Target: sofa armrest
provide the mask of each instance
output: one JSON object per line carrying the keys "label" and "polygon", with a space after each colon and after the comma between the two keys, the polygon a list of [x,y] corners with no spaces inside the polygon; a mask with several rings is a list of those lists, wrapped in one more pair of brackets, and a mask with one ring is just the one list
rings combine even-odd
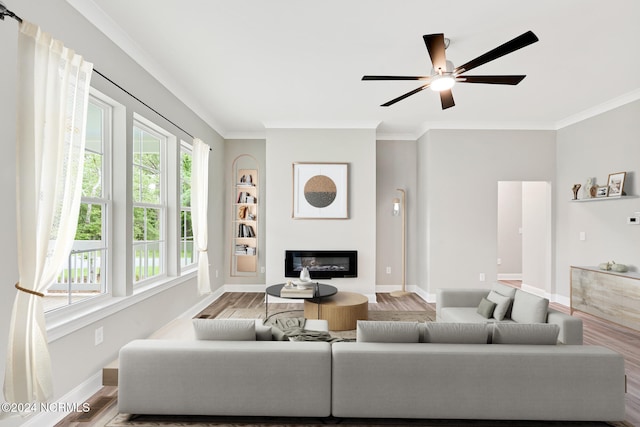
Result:
{"label": "sofa armrest", "polygon": [[549,308],[548,312],[547,323],[552,324],[557,324],[560,328],[560,332],[557,340],[568,345],[583,345],[583,323],[581,319]]}
{"label": "sofa armrest", "polygon": [[444,307],[477,307],[482,299],[489,294],[490,290],[486,289],[443,289],[441,288],[436,290],[436,319],[440,318],[440,309]]}

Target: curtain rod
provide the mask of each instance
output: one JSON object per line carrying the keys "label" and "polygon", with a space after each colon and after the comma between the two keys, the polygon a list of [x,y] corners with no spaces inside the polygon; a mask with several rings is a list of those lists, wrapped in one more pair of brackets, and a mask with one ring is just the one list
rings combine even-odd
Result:
{"label": "curtain rod", "polygon": [[[168,118],[149,105],[114,81],[98,70],[94,68],[93,71],[99,75],[131,97],[143,105],[148,108],[159,116],[183,132],[193,139],[195,137],[189,132],[188,132]],[[14,19],[20,23],[24,22],[22,19],[10,10],[0,1],[0,20],[4,20],[5,16]]]}

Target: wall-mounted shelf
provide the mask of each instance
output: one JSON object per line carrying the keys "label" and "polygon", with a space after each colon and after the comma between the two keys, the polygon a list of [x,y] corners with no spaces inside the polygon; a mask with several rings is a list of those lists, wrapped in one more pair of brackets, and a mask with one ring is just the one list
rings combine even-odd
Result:
{"label": "wall-mounted shelf", "polygon": [[602,201],[609,200],[609,201],[613,200],[628,199],[637,198],[640,196],[624,195],[623,196],[607,197],[599,197],[591,198],[579,199],[575,200],[571,199],[570,202],[574,203],[579,202],[585,202]]}

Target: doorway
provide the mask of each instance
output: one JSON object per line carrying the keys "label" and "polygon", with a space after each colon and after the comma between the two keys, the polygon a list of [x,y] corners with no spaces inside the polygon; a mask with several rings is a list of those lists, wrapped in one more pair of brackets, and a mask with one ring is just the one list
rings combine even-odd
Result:
{"label": "doorway", "polygon": [[551,186],[549,182],[541,181],[498,181],[497,233],[497,276],[498,280],[520,282],[523,289],[542,296],[550,296],[552,289],[551,258]]}

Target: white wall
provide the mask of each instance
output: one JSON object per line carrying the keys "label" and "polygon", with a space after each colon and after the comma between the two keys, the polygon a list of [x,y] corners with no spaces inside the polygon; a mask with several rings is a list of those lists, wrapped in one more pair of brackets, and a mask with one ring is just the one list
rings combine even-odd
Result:
{"label": "white wall", "polygon": [[[94,63],[96,69],[101,71],[190,132],[201,138],[213,148],[210,161],[210,192],[209,239],[212,285],[216,289],[222,285],[222,278],[216,280],[213,271],[223,265],[222,243],[218,237],[222,235],[224,147],[221,137],[210,127],[143,70],[129,57],[82,17],[63,0],[33,0],[26,2],[14,2],[8,6],[21,17],[37,24]],[[123,344],[136,337],[144,337],[183,312],[200,300],[197,296],[195,280],[191,279],[140,303],[98,320],[50,343],[53,373],[55,398],[62,396],[98,372],[106,362],[116,358],[118,351]],[[0,195],[7,207],[1,210],[0,267],[2,282],[0,289],[0,382],[4,377],[5,363],[11,308],[16,291],[12,285],[18,281],[15,226],[16,221],[15,200],[16,72],[17,23],[10,19],[0,23],[0,39],[3,47],[0,73],[0,129],[2,129],[3,151],[0,157]],[[131,110],[136,111],[184,139],[189,140],[187,136],[95,74],[91,84]],[[104,327],[104,341],[99,347],[93,346],[93,334],[97,326]],[[3,421],[4,425],[15,425],[24,420]],[[120,205],[113,209],[124,209]]]}
{"label": "white wall", "polygon": [[500,262],[497,266],[498,278],[516,280],[522,276],[522,182],[518,181],[500,181],[498,184],[498,210],[497,214],[498,240],[497,245]]}
{"label": "white wall", "polygon": [[[284,279],[284,255],[286,249],[358,250],[358,278],[332,279],[330,283],[340,290],[359,292],[374,298],[376,274],[376,149],[375,129],[267,129],[266,156],[266,235],[266,284],[281,283]],[[292,219],[292,166],[293,162],[349,162],[348,194],[349,200],[349,219],[343,220]]]}
{"label": "white wall", "polygon": [[[432,297],[438,287],[456,288],[488,286],[497,279],[497,181],[555,181],[555,131],[469,130],[431,130],[418,140],[418,179],[420,203],[418,221],[427,223],[419,232],[419,250],[427,263],[421,263],[421,269],[419,286]],[[485,273],[486,282],[479,282],[479,273]]]}
{"label": "white wall", "polygon": [[[640,156],[640,100],[559,130],[557,138],[557,187],[555,199],[556,213],[556,292],[569,298],[569,269],[570,265],[591,266],[610,260],[629,265],[636,272],[640,267],[640,227],[626,224],[626,218],[640,210],[640,198],[635,198],[585,202],[571,202],[573,185],[579,183],[584,185],[588,177],[596,177],[598,185],[605,185],[609,174],[624,171],[628,172],[624,190],[631,195],[638,196],[640,188],[639,162]],[[587,240],[581,241],[578,234],[584,230]]]}

